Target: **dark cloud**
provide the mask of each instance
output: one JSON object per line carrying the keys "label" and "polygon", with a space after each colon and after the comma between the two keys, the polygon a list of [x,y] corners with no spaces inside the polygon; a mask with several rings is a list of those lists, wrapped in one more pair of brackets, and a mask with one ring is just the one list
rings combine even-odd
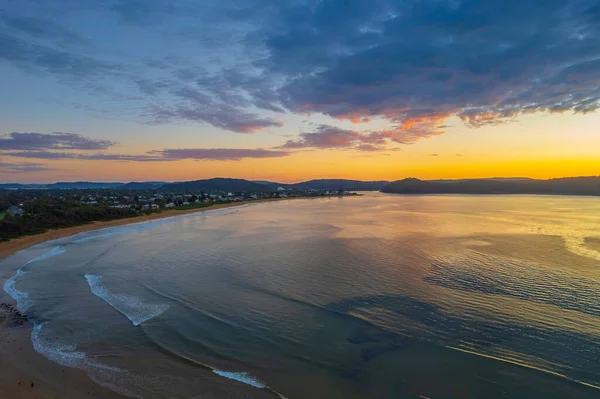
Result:
{"label": "dark cloud", "polygon": [[48,134],[29,132],[14,132],[4,136],[0,136],[0,150],[39,150],[54,149],[58,150],[62,149],[89,150],[102,150],[107,149],[115,145],[115,142],[108,140],[98,140],[85,137],[79,134],[73,133],[56,132]]}
{"label": "dark cloud", "polygon": [[85,55],[75,49],[68,50],[57,48],[53,46],[29,41],[13,34],[0,26],[0,60],[7,61],[30,72],[51,74],[70,82],[81,82],[91,78],[100,79],[105,79],[121,73],[123,66],[117,63],[105,61],[101,59]]}
{"label": "dark cloud", "polygon": [[53,168],[49,168],[48,166],[44,164],[31,162],[19,163],[14,163],[0,162],[0,172],[17,173],[26,173],[55,170]]}
{"label": "dark cloud", "polygon": [[[53,0],[35,0],[25,11],[17,2],[0,10],[0,60],[32,72],[54,75],[68,83],[84,82],[97,93],[117,83],[134,91],[126,93],[145,117],[156,123],[198,122],[237,132],[251,132],[281,125],[276,114],[314,112],[359,123],[377,119],[387,126],[366,139],[359,138],[351,145],[396,143],[407,144],[443,133],[447,117],[460,117],[468,127],[496,124],[522,115],[540,112],[594,112],[600,107],[600,9],[597,0],[499,1],[454,0],[298,0],[282,2],[209,0],[198,2],[64,0],[59,6]],[[64,9],[89,20],[97,12],[106,25],[80,32],[85,24],[67,27]],[[309,147],[313,141],[335,137],[303,136],[285,145]],[[127,33],[113,42],[98,39],[107,27]],[[130,40],[146,39],[143,47]],[[313,146],[326,147],[326,141]],[[86,32],[98,37],[88,39]]]}
{"label": "dark cloud", "polygon": [[270,70],[294,77],[280,89],[282,101],[288,109],[310,106],[311,111],[349,119],[378,116],[400,125],[415,119],[433,122],[403,129],[410,137],[409,142],[434,135],[433,131],[446,117],[457,115],[473,128],[527,113],[542,112],[592,112],[600,107],[600,28],[596,1],[555,0],[542,2],[504,1],[376,1],[358,0],[350,3],[332,0],[281,11],[280,21],[268,34],[268,43],[271,56],[266,64]]}
{"label": "dark cloud", "polygon": [[184,88],[176,91],[176,95],[183,100],[178,102],[172,106],[155,107],[150,113],[153,118],[155,123],[164,123],[172,121],[177,121],[181,122],[188,121],[204,122],[223,129],[241,133],[253,133],[265,128],[282,126],[282,123],[274,119],[261,117],[255,114],[249,113],[238,107],[228,104],[215,101],[209,94],[187,88]]}

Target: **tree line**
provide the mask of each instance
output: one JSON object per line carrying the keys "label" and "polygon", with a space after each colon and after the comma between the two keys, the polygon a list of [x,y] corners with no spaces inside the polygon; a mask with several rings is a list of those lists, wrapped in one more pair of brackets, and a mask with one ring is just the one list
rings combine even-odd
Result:
{"label": "tree line", "polygon": [[111,220],[136,216],[136,210],[126,208],[120,209],[111,208],[106,205],[92,206],[80,203],[79,201],[48,197],[38,198],[34,200],[28,199],[21,203],[10,197],[2,196],[0,200],[0,212],[5,212],[11,205],[20,205],[26,212],[21,215],[15,215],[5,214],[0,223],[0,242],[25,235],[37,234],[47,230],[80,225],[96,221]]}

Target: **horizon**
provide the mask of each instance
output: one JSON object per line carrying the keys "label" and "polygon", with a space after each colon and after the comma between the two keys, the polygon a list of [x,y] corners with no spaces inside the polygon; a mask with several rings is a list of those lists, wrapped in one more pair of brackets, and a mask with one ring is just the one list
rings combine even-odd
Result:
{"label": "horizon", "polygon": [[225,177],[219,176],[200,179],[182,180],[171,180],[173,181],[151,179],[147,180],[77,180],[67,181],[60,180],[48,182],[34,182],[30,183],[16,182],[0,182],[0,185],[20,184],[25,185],[47,185],[63,183],[117,183],[121,184],[136,183],[146,183],[155,182],[168,184],[173,183],[219,179],[229,179],[244,180],[252,182],[262,182],[288,184],[296,184],[316,180],[350,180],[364,182],[371,182],[382,181],[390,183],[409,179],[415,179],[423,181],[440,181],[485,180],[503,179],[508,180],[543,180],[566,179],[591,178],[600,178],[600,175],[584,175],[580,176],[566,176],[552,177],[544,179],[539,179],[521,176],[498,176],[475,178],[468,177],[452,179],[422,179],[412,176],[389,180],[383,179],[373,180],[351,179],[338,178],[334,177],[330,178],[320,178],[292,181],[279,181],[260,179],[249,179],[241,177]]}
{"label": "horizon", "polygon": [[307,1],[276,4],[255,0],[245,3],[209,0],[196,4],[185,1],[106,2],[33,0],[25,5],[13,2],[0,7],[0,77],[5,94],[0,101],[0,181],[27,184],[47,184],[59,181],[188,181],[220,176],[287,183],[327,178],[373,181],[414,177],[425,180],[523,177],[541,179],[596,175],[600,167],[600,33],[595,0],[531,4],[515,1],[477,3],[457,1]]}

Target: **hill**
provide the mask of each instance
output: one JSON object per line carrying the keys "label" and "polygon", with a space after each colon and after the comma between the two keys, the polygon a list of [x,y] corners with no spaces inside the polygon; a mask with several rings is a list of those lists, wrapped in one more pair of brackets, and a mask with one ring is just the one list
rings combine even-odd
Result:
{"label": "hill", "polygon": [[120,190],[150,190],[158,188],[163,186],[168,183],[164,182],[129,182],[117,187]]}
{"label": "hill", "polygon": [[304,182],[287,185],[285,187],[297,190],[305,190],[309,189],[322,190],[335,190],[339,189],[346,190],[367,191],[372,190],[380,190],[390,182],[386,181],[364,181],[340,179],[319,179],[317,180],[312,180]]}
{"label": "hill", "polygon": [[161,191],[176,192],[195,192],[199,191],[208,192],[220,192],[224,191],[237,192],[256,192],[273,191],[273,189],[270,185],[258,183],[242,179],[220,178],[209,179],[183,182],[171,183],[166,184],[159,188]]}
{"label": "hill", "polygon": [[382,192],[404,194],[545,194],[568,195],[600,195],[600,177],[573,177],[544,180],[521,178],[502,178],[434,181],[425,181],[414,178],[410,178],[393,182],[383,187]]}

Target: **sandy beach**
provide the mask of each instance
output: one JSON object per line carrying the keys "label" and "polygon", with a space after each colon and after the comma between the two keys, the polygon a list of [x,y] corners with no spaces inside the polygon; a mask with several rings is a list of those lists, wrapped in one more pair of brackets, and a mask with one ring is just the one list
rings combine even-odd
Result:
{"label": "sandy beach", "polygon": [[[0,294],[0,398],[5,399],[19,399],[106,398],[125,398],[120,395],[95,383],[81,370],[61,366],[47,359],[35,351],[31,343],[32,326],[27,320],[26,316],[20,314],[16,308],[13,300],[2,290]],[[233,207],[253,203],[289,200],[304,197],[278,198],[213,205],[209,207],[184,210],[170,210],[154,214],[103,222],[95,222],[84,225],[49,231],[38,235],[28,236],[0,243],[0,259],[3,259],[19,251],[43,242],[73,235],[83,232],[105,228],[224,208]],[[214,398],[211,394],[199,397]],[[0,279],[0,285],[4,285],[4,279]]]}

